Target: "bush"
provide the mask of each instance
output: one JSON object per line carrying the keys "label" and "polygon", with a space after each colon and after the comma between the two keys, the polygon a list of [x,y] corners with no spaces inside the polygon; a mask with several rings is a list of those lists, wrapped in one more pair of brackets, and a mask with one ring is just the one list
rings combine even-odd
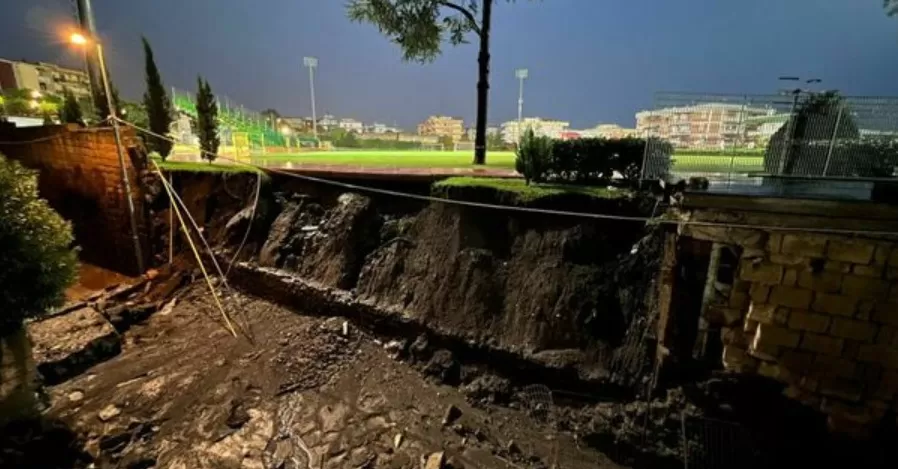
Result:
{"label": "bush", "polygon": [[0,305],[0,338],[18,329],[25,318],[41,313],[63,301],[64,289],[75,279],[76,259],[75,251],[71,246],[73,239],[70,224],[62,218],[37,194],[37,174],[0,155],[0,247]]}
{"label": "bush", "polygon": [[648,139],[649,146],[647,155],[647,140],[636,138],[613,139],[593,138],[567,140],[554,140],[552,146],[552,156],[547,173],[553,180],[587,185],[607,183],[617,171],[627,182],[637,183],[642,171],[643,160],[648,156],[653,175],[666,174],[670,166],[670,159],[673,149],[672,144],[660,139]]}
{"label": "bush", "polygon": [[548,172],[552,163],[553,143],[551,139],[547,137],[536,137],[532,130],[528,130],[525,134],[516,153],[515,165],[517,172],[523,175],[528,186],[531,181],[537,183],[545,181]]}

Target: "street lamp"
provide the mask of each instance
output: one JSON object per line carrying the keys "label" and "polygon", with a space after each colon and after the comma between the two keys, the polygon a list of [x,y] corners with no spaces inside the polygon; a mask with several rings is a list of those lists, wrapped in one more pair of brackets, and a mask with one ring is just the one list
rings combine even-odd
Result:
{"label": "street lamp", "polygon": [[519,82],[518,116],[518,139],[520,142],[522,130],[523,99],[524,80],[529,77],[529,70],[522,68],[515,70],[515,75]]}
{"label": "street lamp", "polygon": [[[101,77],[114,134],[120,169],[123,189],[127,201],[134,248],[139,272],[144,273],[144,265],[139,237],[135,210],[129,178],[125,165],[124,154],[121,141],[121,133],[117,117],[116,107],[112,95],[102,45],[98,40],[92,40],[96,46],[96,52],[98,57]],[[70,35],[70,42],[75,45],[86,47],[92,41],[80,32],[75,32]]]}
{"label": "street lamp", "polygon": [[318,59],[314,57],[304,57],[303,60],[304,66],[309,67],[309,77],[311,97],[311,102],[313,126],[313,134],[316,140],[318,139],[317,122],[314,81],[314,71],[318,65]]}

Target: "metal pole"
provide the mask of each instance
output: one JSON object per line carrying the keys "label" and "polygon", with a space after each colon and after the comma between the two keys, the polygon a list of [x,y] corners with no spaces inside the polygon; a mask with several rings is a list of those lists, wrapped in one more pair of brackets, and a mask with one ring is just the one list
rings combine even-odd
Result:
{"label": "metal pole", "polygon": [[838,129],[840,125],[843,113],[844,107],[840,105],[838,114],[826,159],[824,168],[823,172],[823,176],[827,176],[832,156],[838,133]]}
{"label": "metal pole", "polygon": [[[82,29],[88,36],[94,40],[98,40],[92,8],[91,0],[76,0],[79,21]],[[95,109],[99,108],[97,92],[102,89],[101,79],[97,77],[97,65],[98,59],[91,56],[90,48],[85,48],[85,55],[86,67],[91,88]]]}
{"label": "metal pole", "polygon": [[518,112],[518,126],[519,134],[522,124],[523,99],[524,78],[522,75],[519,79],[519,89]]}
{"label": "metal pole", "polygon": [[314,66],[310,65],[309,68],[309,77],[310,83],[311,103],[312,112],[313,130],[313,134],[317,142],[318,139],[317,118],[316,110],[314,79]]}
{"label": "metal pole", "polygon": [[112,123],[119,162],[123,188],[128,208],[133,241],[138,270],[141,274],[145,271],[138,231],[135,209],[133,201],[128,173],[126,169],[121,139],[120,127],[117,118],[117,112],[112,96],[102,46],[98,41],[97,43],[97,52],[101,76]]}

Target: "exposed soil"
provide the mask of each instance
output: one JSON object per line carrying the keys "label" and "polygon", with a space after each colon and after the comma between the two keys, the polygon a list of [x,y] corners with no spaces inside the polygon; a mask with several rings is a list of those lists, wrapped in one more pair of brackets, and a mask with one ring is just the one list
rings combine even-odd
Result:
{"label": "exposed soil", "polygon": [[426,363],[418,361],[423,374],[397,357],[415,360],[401,351],[421,354],[427,346],[384,342],[341,320],[299,315],[264,301],[231,293],[224,302],[244,332],[238,339],[231,336],[201,285],[191,287],[175,306],[126,331],[122,354],[90,369],[87,373],[48,389],[51,405],[46,415],[64,422],[85,443],[84,468],[90,459],[98,467],[222,468],[227,467],[373,467],[412,468],[435,452],[445,451],[446,467],[617,467],[605,457],[580,445],[569,435],[554,430],[554,406],[544,415],[493,405],[490,401],[510,399],[514,406],[544,411],[526,391],[513,391],[499,378],[484,377],[468,391],[478,406],[469,405],[462,390],[438,383],[453,374],[450,351],[429,352]]}

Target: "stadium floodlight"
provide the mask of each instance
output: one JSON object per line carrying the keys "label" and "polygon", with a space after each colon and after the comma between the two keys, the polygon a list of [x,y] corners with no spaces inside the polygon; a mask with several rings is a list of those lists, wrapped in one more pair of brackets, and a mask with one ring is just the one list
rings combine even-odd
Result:
{"label": "stadium floodlight", "polygon": [[311,98],[312,117],[313,125],[313,132],[316,142],[318,138],[317,123],[314,83],[314,71],[318,65],[318,58],[308,56],[303,58],[303,65],[309,68],[309,78]]}
{"label": "stadium floodlight", "polygon": [[522,132],[523,97],[524,82],[529,76],[529,70],[525,68],[520,68],[515,70],[515,75],[519,82],[518,116],[518,124],[517,128],[518,140],[520,140]]}

